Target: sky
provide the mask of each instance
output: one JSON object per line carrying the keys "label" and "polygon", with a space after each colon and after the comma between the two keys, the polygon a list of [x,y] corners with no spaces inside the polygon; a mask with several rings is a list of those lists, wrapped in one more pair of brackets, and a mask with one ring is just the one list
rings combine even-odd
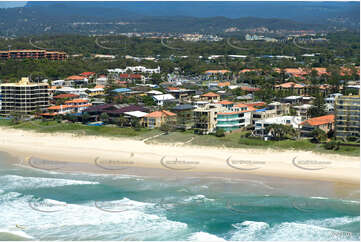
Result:
{"label": "sky", "polygon": [[0,1],[0,8],[8,8],[17,7],[21,7],[26,6],[24,5],[28,2],[24,1]]}

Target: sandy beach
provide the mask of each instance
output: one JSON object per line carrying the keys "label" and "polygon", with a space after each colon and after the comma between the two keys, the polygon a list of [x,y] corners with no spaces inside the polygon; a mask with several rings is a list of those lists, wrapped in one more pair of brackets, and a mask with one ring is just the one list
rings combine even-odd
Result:
{"label": "sandy beach", "polygon": [[75,162],[92,164],[105,173],[112,172],[121,172],[128,167],[147,168],[155,168],[177,172],[217,172],[237,174],[247,174],[277,177],[337,182],[358,185],[360,180],[360,168],[359,157],[324,154],[320,154],[307,151],[296,151],[292,150],[284,151],[269,149],[234,149],[228,148],[206,147],[187,145],[180,146],[159,144],[147,144],[138,140],[123,138],[112,138],[93,136],[77,136],[70,134],[49,134],[5,128],[0,128],[0,151],[7,152],[20,158],[20,162],[24,164],[47,170],[56,169]]}

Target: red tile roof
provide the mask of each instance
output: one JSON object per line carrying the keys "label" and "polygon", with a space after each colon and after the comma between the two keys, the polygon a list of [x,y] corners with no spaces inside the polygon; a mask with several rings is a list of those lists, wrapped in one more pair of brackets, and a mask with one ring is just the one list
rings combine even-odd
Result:
{"label": "red tile roof", "polygon": [[124,79],[130,78],[133,79],[141,79],[142,77],[142,75],[138,74],[119,74],[119,78]]}
{"label": "red tile roof", "polygon": [[304,86],[296,83],[294,82],[288,82],[286,83],[275,85],[275,87],[288,88],[293,88],[291,87],[296,88],[304,88]]}
{"label": "red tile roof", "polygon": [[253,92],[261,90],[259,89],[261,88],[249,87],[241,87],[241,90],[248,91],[249,92]]}
{"label": "red tile roof", "polygon": [[68,104],[69,103],[81,103],[85,102],[88,103],[89,101],[85,99],[76,99],[72,100],[69,100],[64,102]]}
{"label": "red tile roof", "polygon": [[65,79],[69,80],[84,80],[85,78],[86,77],[82,76],[72,75],[74,76],[70,76]]}
{"label": "red tile roof", "polygon": [[328,115],[312,118],[305,121],[300,124],[303,125],[308,124],[312,126],[317,126],[330,123],[334,123],[335,121],[335,115],[333,114],[329,114],[331,115]]}
{"label": "red tile roof", "polygon": [[79,96],[80,95],[72,94],[62,94],[52,97],[55,99],[62,99],[71,98],[75,98]]}
{"label": "red tile roof", "polygon": [[233,102],[226,100],[224,100],[217,103],[225,105],[233,104]]}
{"label": "red tile roof", "polygon": [[58,106],[53,106],[46,108],[49,110],[57,110],[64,109],[70,107],[72,107],[72,105],[60,105]]}
{"label": "red tile roof", "polygon": [[207,93],[200,96],[207,97],[217,97],[221,96],[217,94],[212,92],[208,92],[210,93]]}
{"label": "red tile roof", "polygon": [[219,87],[223,87],[230,86],[231,83],[229,82],[219,82],[218,85]]}
{"label": "red tile roof", "polygon": [[231,72],[228,70],[208,70],[204,72],[207,74],[219,74],[217,73],[223,74]]}
{"label": "red tile roof", "polygon": [[84,76],[88,77],[96,74],[95,72],[94,72],[84,72],[79,75]]}
{"label": "red tile roof", "polygon": [[146,117],[149,118],[147,117],[158,118],[164,116],[176,116],[176,114],[165,110],[161,110],[163,111],[157,111],[150,113],[144,116]]}

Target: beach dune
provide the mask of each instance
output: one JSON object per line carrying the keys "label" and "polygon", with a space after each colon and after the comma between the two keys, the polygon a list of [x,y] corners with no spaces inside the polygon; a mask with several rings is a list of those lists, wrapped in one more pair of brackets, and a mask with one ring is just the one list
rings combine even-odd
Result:
{"label": "beach dune", "polygon": [[[31,156],[50,161],[73,162],[86,162],[96,165],[105,171],[114,170],[121,171],[123,167],[159,168],[182,172],[216,172],[248,174],[288,178],[307,179],[339,182],[353,184],[359,184],[360,178],[360,168],[359,157],[344,156],[331,154],[320,154],[306,151],[263,149],[240,149],[194,146],[190,145],[178,146],[170,144],[146,144],[142,141],[126,138],[111,138],[95,136],[77,136],[65,133],[48,134],[5,128],[0,128],[0,150],[18,156],[25,165]],[[50,164],[36,163],[45,166]]]}

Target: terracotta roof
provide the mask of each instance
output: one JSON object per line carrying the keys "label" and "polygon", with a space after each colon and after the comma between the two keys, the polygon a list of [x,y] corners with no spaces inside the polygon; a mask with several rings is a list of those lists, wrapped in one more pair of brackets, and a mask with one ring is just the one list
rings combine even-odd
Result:
{"label": "terracotta roof", "polygon": [[218,85],[219,87],[223,87],[230,86],[230,82],[219,82]]}
{"label": "terracotta roof", "polygon": [[215,74],[219,73],[222,74],[228,73],[231,71],[227,70],[208,70],[204,72],[207,74]]}
{"label": "terracotta roof", "polygon": [[52,112],[54,113],[42,113],[39,115],[46,116],[55,116],[59,113],[55,112]]}
{"label": "terracotta roof", "polygon": [[103,85],[97,85],[93,88],[105,88],[105,86]]}
{"label": "terracotta roof", "polygon": [[165,110],[161,110],[163,111],[156,111],[148,114],[144,117],[149,117],[156,118],[164,116],[176,116],[176,114]]}
{"label": "terracotta roof", "polygon": [[82,76],[72,75],[74,76],[70,76],[65,79],[69,80],[84,80],[85,78],[86,77]]}
{"label": "terracotta roof", "polygon": [[288,83],[278,84],[280,85],[275,85],[275,87],[290,88],[304,88],[304,86],[293,82],[286,82]]}
{"label": "terracotta roof", "polygon": [[48,107],[48,110],[57,110],[64,109],[70,107],[72,107],[72,105],[60,105],[58,106],[54,106]]}
{"label": "terracotta roof", "polygon": [[334,123],[335,119],[335,115],[333,114],[329,114],[331,115],[328,115],[312,118],[305,121],[301,123],[301,125],[308,124],[312,126],[317,126],[330,123]]}
{"label": "terracotta roof", "polygon": [[231,114],[229,115],[233,114],[237,114],[250,112],[255,110],[257,110],[252,107],[251,107],[246,110],[239,111],[225,112],[217,113],[222,115]]}
{"label": "terracotta roof", "polygon": [[72,100],[69,100],[64,102],[68,104],[69,103],[79,103],[88,102],[88,100],[84,99],[76,99]]}
{"label": "terracotta roof", "polygon": [[264,106],[267,104],[264,102],[256,102],[252,103],[247,103],[245,104],[249,107],[260,106]]}
{"label": "terracotta roof", "polygon": [[54,99],[58,99],[73,98],[77,97],[80,95],[72,94],[61,94],[53,97]]}
{"label": "terracotta roof", "polygon": [[200,96],[207,97],[219,97],[219,95],[215,93],[211,92],[207,93]]}
{"label": "terracotta roof", "polygon": [[171,90],[179,90],[179,88],[175,87],[169,87],[166,89]]}
{"label": "terracotta roof", "polygon": [[240,71],[240,73],[253,72],[261,71],[261,69],[244,69]]}
{"label": "terracotta roof", "polygon": [[141,79],[142,77],[142,75],[138,74],[119,74],[119,78],[124,79],[128,78],[137,79]]}
{"label": "terracotta roof", "polygon": [[243,103],[238,103],[233,106],[237,107],[248,107],[248,105]]}
{"label": "terracotta roof", "polygon": [[241,90],[252,92],[261,90],[259,89],[261,88],[249,87],[241,87]]}
{"label": "terracotta roof", "polygon": [[84,76],[89,76],[94,75],[97,73],[93,72],[84,72],[79,75]]}
{"label": "terracotta roof", "polygon": [[217,103],[225,105],[232,104],[233,104],[233,102],[226,100],[224,100]]}

